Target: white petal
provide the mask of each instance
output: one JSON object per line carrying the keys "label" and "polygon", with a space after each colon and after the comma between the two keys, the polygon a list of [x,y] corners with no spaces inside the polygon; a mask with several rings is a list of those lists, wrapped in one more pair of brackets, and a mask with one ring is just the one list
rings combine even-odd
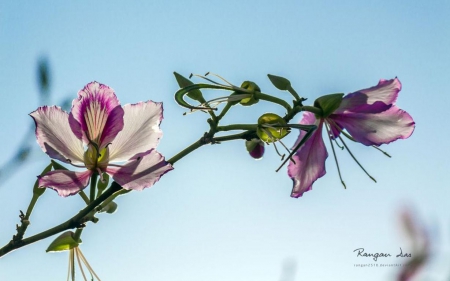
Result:
{"label": "white petal", "polygon": [[67,163],[68,158],[72,164],[82,164],[84,151],[82,142],[75,136],[70,127],[68,119],[69,115],[59,107],[55,106],[48,107],[43,105],[29,115],[34,119],[36,126],[35,132],[38,143],[44,152],[48,154],[50,157]]}
{"label": "white petal", "polygon": [[162,136],[162,132],[158,126],[163,118],[163,114],[162,103],[156,103],[152,101],[148,101],[135,104],[128,104],[123,106],[124,112],[124,126],[121,132],[118,134],[109,147],[110,151],[110,162],[126,161],[135,155],[149,150],[155,148]]}

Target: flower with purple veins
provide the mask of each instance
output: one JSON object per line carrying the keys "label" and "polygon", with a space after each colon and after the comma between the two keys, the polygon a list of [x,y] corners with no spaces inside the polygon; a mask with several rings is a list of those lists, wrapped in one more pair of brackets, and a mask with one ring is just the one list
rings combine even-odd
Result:
{"label": "flower with purple veins", "polygon": [[[410,115],[396,106],[395,102],[401,89],[401,82],[396,78],[391,80],[380,80],[377,86],[355,92],[342,97],[344,94],[334,94],[318,98],[315,102],[314,106],[320,109],[323,114],[319,115],[309,112],[304,112],[300,124],[309,125],[317,125],[317,130],[313,132],[308,140],[296,152],[288,166],[288,174],[293,181],[292,197],[301,197],[303,193],[312,189],[312,184],[326,173],[325,166],[325,161],[328,156],[322,137],[322,128],[325,126],[334,154],[334,148],[332,140],[340,139],[343,145],[364,171],[373,179],[356,160],[341,137],[342,134],[352,140],[368,146],[372,146],[376,148],[382,144],[387,144],[395,140],[408,138],[414,131],[415,123]],[[306,133],[302,131],[297,141],[298,144]],[[338,171],[341,181],[345,185],[340,174],[338,165]]]}
{"label": "flower with purple veins", "polygon": [[39,177],[39,186],[52,188],[57,191],[59,195],[64,197],[76,194],[87,186],[92,175],[97,172],[102,180],[102,173],[108,173],[119,184],[125,189],[140,190],[152,186],[164,174],[174,168],[155,149],[162,135],[159,125],[163,117],[162,103],[156,103],[152,101],[143,102],[121,106],[113,90],[108,86],[95,82],[91,82],[78,93],[78,98],[73,101],[70,115],[57,106],[42,106],[30,114],[36,125],[36,139],[42,150],[52,158],[77,167],[87,168],[86,171],[53,170]]}

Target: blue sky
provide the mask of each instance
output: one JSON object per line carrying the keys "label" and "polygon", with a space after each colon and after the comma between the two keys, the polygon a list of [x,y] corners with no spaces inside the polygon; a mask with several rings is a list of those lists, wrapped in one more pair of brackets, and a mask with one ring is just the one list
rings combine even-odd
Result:
{"label": "blue sky", "polygon": [[[375,185],[344,152],[338,154],[347,189],[341,186],[331,155],[327,163],[327,175],[316,182],[312,190],[299,199],[290,199],[291,181],[284,170],[274,173],[280,161],[270,145],[261,161],[255,161],[246,154],[243,142],[238,141],[203,147],[182,160],[152,188],[141,192],[133,192],[117,200],[120,209],[113,216],[101,215],[99,223],[89,225],[83,233],[81,249],[102,280],[228,280],[394,280],[397,268],[355,268],[354,264],[367,260],[356,257],[352,250],[363,247],[369,251],[396,252],[410,247],[400,232],[398,213],[406,206],[415,209],[421,219],[432,231],[436,255],[422,275],[441,281],[446,273],[443,266],[449,257],[449,167],[447,141],[450,135],[446,127],[450,54],[450,4],[446,1],[349,1],[157,1],[72,1],[68,4],[57,1],[17,1],[0,4],[0,90],[1,165],[13,156],[32,121],[28,114],[40,106],[36,76],[36,63],[42,57],[48,57],[51,70],[51,104],[59,104],[68,98],[72,100],[83,86],[95,80],[113,87],[122,104],[150,100],[164,102],[163,138],[157,150],[169,158],[199,138],[208,127],[205,114],[200,112],[183,116],[184,109],[175,104],[173,95],[178,88],[172,73],[176,71],[182,74],[215,72],[237,85],[247,79],[256,82],[264,92],[291,99],[286,94],[275,89],[266,77],[268,73],[288,77],[299,94],[313,100],[321,95],[339,92],[348,93],[375,85],[379,79],[399,78],[403,85],[397,104],[412,115],[416,122],[416,129],[411,138],[383,146],[394,157],[390,159],[375,150],[359,145],[352,146],[352,151],[377,180]],[[35,177],[48,164],[48,158],[36,145],[30,161],[0,183],[0,239],[2,246],[13,236],[18,213],[28,206]],[[7,255],[0,262],[0,280],[60,280],[67,275],[67,253],[45,254],[50,238]],[[49,189],[40,200],[32,216],[27,234],[37,233],[57,224],[75,214],[84,204],[79,197],[61,198]],[[260,103],[251,108],[237,108],[224,118],[224,123],[254,123],[261,114],[268,112],[283,114],[283,110],[267,103]],[[286,138],[286,143],[294,143],[298,133],[294,132]],[[204,95],[213,98],[221,93],[211,92]],[[389,258],[386,263],[396,263],[396,258]]]}

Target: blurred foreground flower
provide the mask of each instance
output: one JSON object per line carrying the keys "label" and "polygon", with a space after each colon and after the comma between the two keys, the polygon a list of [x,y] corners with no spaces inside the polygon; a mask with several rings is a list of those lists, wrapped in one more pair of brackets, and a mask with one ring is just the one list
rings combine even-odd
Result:
{"label": "blurred foreground flower", "polygon": [[[326,173],[325,166],[325,161],[328,156],[322,137],[322,129],[325,125],[334,154],[334,148],[332,140],[339,138],[352,157],[370,178],[374,180],[356,160],[341,137],[341,133],[351,140],[369,146],[377,147],[382,144],[387,144],[398,139],[408,138],[413,132],[415,124],[411,116],[406,112],[394,105],[401,87],[400,81],[396,78],[391,80],[380,80],[377,86],[362,90],[343,96],[343,94],[334,94],[321,97],[315,101],[314,106],[323,112],[320,116],[310,112],[304,112],[300,124],[307,125],[317,125],[317,129],[293,157],[288,167],[288,174],[293,181],[292,197],[301,197],[303,193],[312,189],[312,184]],[[302,131],[297,141],[298,144],[306,133]],[[339,165],[338,170],[341,181],[345,185],[340,174]]]}
{"label": "blurred foreground flower", "polygon": [[[67,196],[75,194],[87,186],[92,175],[98,173],[102,181],[102,173],[109,173],[116,182],[126,189],[141,190],[154,184],[164,174],[174,168],[155,149],[162,135],[159,125],[163,117],[162,103],[157,103],[150,101],[121,106],[113,90],[107,86],[96,82],[92,82],[85,86],[78,94],[78,98],[73,101],[70,115],[57,106],[42,106],[30,114],[36,123],[36,135],[37,141],[43,151],[53,158],[77,167],[87,168],[87,171],[78,172],[63,170],[50,171],[39,179],[39,187],[49,187],[57,191],[60,196]],[[123,162],[120,164],[111,164],[111,162]]]}
{"label": "blurred foreground flower", "polygon": [[403,229],[412,246],[412,259],[405,265],[403,267],[398,276],[398,281],[408,281],[412,280],[419,273],[421,268],[425,265],[428,260],[430,256],[430,240],[426,228],[421,225],[419,220],[415,217],[413,212],[409,210],[406,210],[401,213],[401,217],[400,217]]}

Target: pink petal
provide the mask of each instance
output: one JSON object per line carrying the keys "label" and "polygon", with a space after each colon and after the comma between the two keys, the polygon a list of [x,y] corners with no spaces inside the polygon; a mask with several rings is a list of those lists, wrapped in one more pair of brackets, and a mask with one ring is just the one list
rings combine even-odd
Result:
{"label": "pink petal", "polygon": [[88,170],[83,172],[78,172],[63,170],[57,170],[49,172],[43,176],[39,176],[39,187],[47,187],[57,191],[59,196],[66,197],[77,193],[88,185],[92,171]]}
{"label": "pink petal", "polygon": [[91,82],[82,89],[78,94],[78,98],[73,101],[69,122],[74,134],[80,139],[83,139],[84,143],[89,143],[89,139],[96,143],[101,148],[105,147],[108,143],[112,142],[116,135],[123,129],[123,118],[124,112],[120,105],[118,100],[113,90],[107,86],[96,82]]}
{"label": "pink petal", "polygon": [[[326,172],[325,167],[325,161],[328,156],[322,137],[322,132],[323,122],[320,121],[317,129],[293,157],[295,165],[291,160],[288,167],[288,175],[293,179],[293,189],[290,197],[301,197],[303,193],[312,189],[312,184],[319,178],[325,175]],[[309,112],[303,112],[303,118],[300,123],[301,124],[309,125],[316,124],[314,114]],[[301,130],[297,143],[301,140],[306,133]]]}
{"label": "pink petal", "polygon": [[124,111],[124,126],[122,131],[118,133],[118,134],[109,147],[110,151],[110,162],[121,161],[126,161],[135,155],[141,152],[147,151],[156,147],[159,141],[162,136],[162,132],[158,126],[163,118],[163,112],[162,103],[156,103],[152,101],[148,101],[135,104],[128,104],[123,107]]}
{"label": "pink petal", "polygon": [[339,124],[344,127],[355,140],[365,145],[377,145],[386,144],[399,139],[407,139],[413,132],[415,127],[415,123],[409,114],[395,106],[393,106],[385,111],[377,114],[363,113],[352,113],[350,112],[342,114],[330,115],[330,118],[334,120]]}
{"label": "pink petal", "polygon": [[37,141],[43,151],[49,155],[50,157],[61,161],[67,163],[68,158],[72,164],[82,164],[84,152],[82,143],[72,132],[68,122],[69,115],[60,108],[55,106],[50,107],[44,106],[37,109],[29,115],[34,119],[36,126],[35,132]]}
{"label": "pink petal", "polygon": [[159,180],[162,175],[173,169],[172,165],[165,161],[164,157],[154,149],[135,155],[130,161],[121,167],[109,166],[106,168],[106,172],[112,176],[116,182],[120,184],[124,189],[141,190],[152,186]]}
{"label": "pink petal", "polygon": [[340,106],[335,112],[336,114],[341,113],[348,111],[355,112],[378,113],[387,110],[396,101],[398,94],[401,89],[401,82],[396,78],[391,80],[380,80],[377,86],[362,90],[346,95],[343,99]]}

